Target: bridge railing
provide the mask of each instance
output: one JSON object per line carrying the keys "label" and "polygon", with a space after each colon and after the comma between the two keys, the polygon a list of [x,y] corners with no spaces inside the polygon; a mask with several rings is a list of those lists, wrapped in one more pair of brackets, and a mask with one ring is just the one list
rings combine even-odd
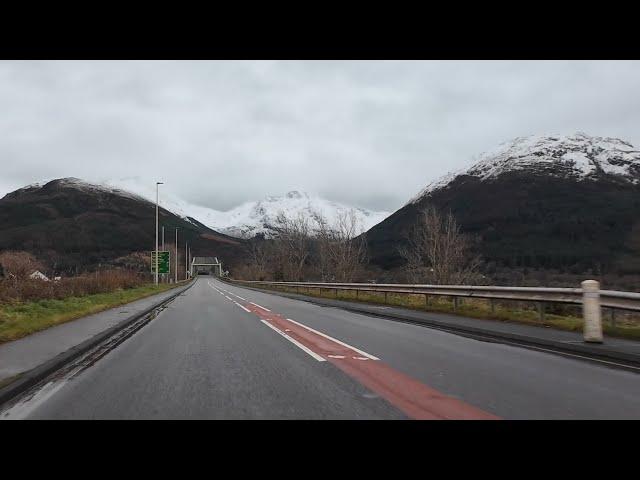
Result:
{"label": "bridge railing", "polygon": [[399,284],[345,283],[253,281],[227,279],[235,283],[259,286],[297,288],[304,288],[334,291],[337,296],[337,291],[355,291],[357,298],[359,292],[377,292],[385,294],[385,301],[387,293],[414,294],[425,295],[427,301],[429,296],[439,296],[452,297],[454,301],[454,311],[458,305],[457,298],[478,298],[492,300],[504,300],[534,302],[538,304],[541,320],[544,316],[544,309],[540,306],[545,303],[558,303],[582,305],[585,324],[585,341],[602,342],[601,307],[640,312],[640,293],[605,290],[600,290],[598,281],[589,280],[581,283],[582,288],[516,287],[490,286]]}

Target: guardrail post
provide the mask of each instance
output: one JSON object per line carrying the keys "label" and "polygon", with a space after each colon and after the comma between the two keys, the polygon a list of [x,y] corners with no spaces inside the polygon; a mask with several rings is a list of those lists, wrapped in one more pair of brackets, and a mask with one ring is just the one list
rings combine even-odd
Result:
{"label": "guardrail post", "polygon": [[584,332],[584,341],[594,343],[602,343],[603,341],[600,300],[599,297],[599,282],[592,280],[586,280],[581,283],[583,294],[582,302],[583,306]]}
{"label": "guardrail post", "polygon": [[541,302],[537,302],[537,306],[539,317],[539,321],[543,322],[545,319],[545,308],[543,303]]}
{"label": "guardrail post", "polygon": [[455,296],[453,298],[453,308],[454,312],[457,311],[458,305],[458,298],[459,297]]}
{"label": "guardrail post", "polygon": [[616,325],[615,313],[615,309],[613,308],[612,308],[610,313],[611,317],[611,321],[610,322],[612,327],[615,327]]}
{"label": "guardrail post", "polygon": [[490,299],[490,304],[491,312],[494,313],[495,313],[495,303],[494,299]]}

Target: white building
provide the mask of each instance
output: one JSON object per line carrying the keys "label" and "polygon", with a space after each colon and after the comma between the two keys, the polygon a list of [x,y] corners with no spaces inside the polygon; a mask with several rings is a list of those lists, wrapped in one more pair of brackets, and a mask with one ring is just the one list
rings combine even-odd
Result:
{"label": "white building", "polygon": [[41,272],[37,270],[35,271],[29,275],[29,278],[33,279],[37,279],[45,281],[49,281],[49,278]]}

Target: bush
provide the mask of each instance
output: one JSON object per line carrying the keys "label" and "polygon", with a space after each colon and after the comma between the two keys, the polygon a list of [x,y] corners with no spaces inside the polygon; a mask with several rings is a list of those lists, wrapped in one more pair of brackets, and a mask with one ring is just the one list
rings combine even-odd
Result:
{"label": "bush", "polygon": [[138,273],[125,270],[106,270],[90,274],[86,274],[74,277],[64,278],[58,281],[46,281],[24,277],[16,277],[0,279],[0,303],[11,303],[37,300],[56,299],[61,299],[69,297],[76,297],[93,294],[111,292],[116,290],[133,288],[147,283],[144,276]]}
{"label": "bush", "polygon": [[44,270],[43,264],[36,259],[32,254],[22,251],[5,251],[0,254],[0,266],[1,264],[6,276],[11,275],[22,278],[23,277],[27,277],[36,270]]}

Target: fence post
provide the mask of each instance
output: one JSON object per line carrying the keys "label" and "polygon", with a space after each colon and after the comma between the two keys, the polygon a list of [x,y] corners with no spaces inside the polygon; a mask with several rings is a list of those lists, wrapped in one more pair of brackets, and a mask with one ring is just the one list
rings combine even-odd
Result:
{"label": "fence post", "polygon": [[603,341],[600,300],[599,295],[599,282],[592,280],[586,280],[581,283],[583,294],[582,304],[583,302],[584,336],[584,341],[594,343],[602,343]]}

